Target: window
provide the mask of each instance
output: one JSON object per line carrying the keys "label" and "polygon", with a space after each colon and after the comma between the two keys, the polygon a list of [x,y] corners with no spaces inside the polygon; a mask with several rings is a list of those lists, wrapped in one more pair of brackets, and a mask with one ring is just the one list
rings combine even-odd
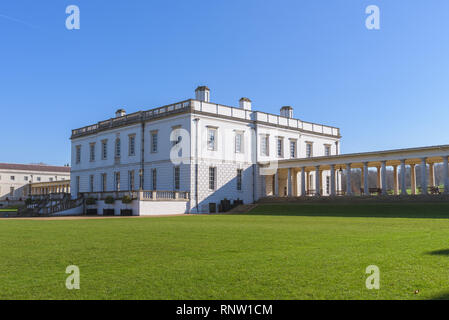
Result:
{"label": "window", "polygon": [[277,137],[277,156],[279,157],[283,157],[283,138],[279,137],[278,139]]}
{"label": "window", "polygon": [[243,133],[236,133],[235,138],[235,152],[238,153],[242,153],[243,151]]}
{"label": "window", "polygon": [[325,156],[330,156],[331,154],[331,147],[330,145],[326,145],[324,146],[325,150]]}
{"label": "window", "polygon": [[28,181],[28,176],[24,176],[24,181]]}
{"label": "window", "polygon": [[116,138],[115,143],[115,158],[120,158],[121,154],[121,143],[120,138]]}
{"label": "window", "polygon": [[41,181],[41,177],[38,177],[36,178],[39,183]]}
{"label": "window", "polygon": [[90,160],[91,162],[95,161],[95,143],[91,143],[90,146]]}
{"label": "window", "polygon": [[129,135],[129,156],[135,156],[135,141],[136,137],[134,133],[133,135]]}
{"label": "window", "polygon": [[93,192],[94,190],[94,175],[90,175],[89,180],[89,192]]}
{"label": "window", "polygon": [[15,181],[15,176],[11,176],[10,179],[11,181]]}
{"label": "window", "polygon": [[116,191],[120,191],[120,172],[115,172],[114,177],[115,192]]}
{"label": "window", "polygon": [[313,155],[313,144],[311,143],[306,143],[306,156],[307,158],[311,158]]}
{"label": "window", "polygon": [[180,188],[180,167],[178,166],[176,167],[174,167],[174,188],[175,190],[179,190]]}
{"label": "window", "polygon": [[76,176],[76,184],[75,188],[76,198],[78,198],[80,191],[80,177],[78,176]]}
{"label": "window", "polygon": [[261,151],[261,155],[264,156],[269,156],[269,137],[268,135],[265,135],[261,136],[261,147],[260,145]]}
{"label": "window", "polygon": [[217,150],[216,140],[217,136],[217,129],[215,128],[208,128],[207,135],[207,146],[208,150],[214,151]]}
{"label": "window", "polygon": [[153,168],[155,169],[152,169],[152,188],[153,190],[157,190],[157,169]]}
{"label": "window", "polygon": [[175,146],[180,143],[182,139],[181,132],[181,126],[173,126],[172,129],[173,129],[172,133],[170,137],[170,139],[174,139],[172,141],[172,145]]}
{"label": "window", "polygon": [[128,190],[130,191],[134,190],[135,180],[135,173],[133,170],[128,172]]}
{"label": "window", "polygon": [[242,189],[242,176],[243,170],[241,169],[237,169],[237,190],[241,191]]}
{"label": "window", "polygon": [[106,191],[107,185],[107,175],[108,174],[105,173],[101,174],[101,191],[104,192]]}
{"label": "window", "polygon": [[328,175],[326,178],[326,194],[330,194],[330,178]]}
{"label": "window", "polygon": [[53,180],[53,178],[49,178],[49,181],[52,182]]}
{"label": "window", "polygon": [[10,187],[10,196],[13,197],[14,197],[14,193],[15,189],[14,187]]}
{"label": "window", "polygon": [[216,186],[216,167],[209,167],[209,189],[211,190],[215,190]]}
{"label": "window", "polygon": [[155,131],[151,133],[151,151],[152,153],[156,153],[158,148],[158,135],[157,131]]}
{"label": "window", "polygon": [[290,157],[292,158],[296,158],[296,141],[294,140],[290,140]]}
{"label": "window", "polygon": [[79,145],[77,146],[76,147],[76,164],[79,164],[81,161],[81,146]]}
{"label": "window", "polygon": [[103,140],[102,143],[102,158],[103,160],[107,159],[107,140]]}

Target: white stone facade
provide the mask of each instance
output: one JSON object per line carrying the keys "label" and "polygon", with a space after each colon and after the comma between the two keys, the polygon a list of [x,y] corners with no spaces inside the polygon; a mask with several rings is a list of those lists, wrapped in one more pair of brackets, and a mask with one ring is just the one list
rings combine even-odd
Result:
{"label": "white stone facade", "polygon": [[[259,164],[269,162],[274,163],[279,160],[295,158],[303,158],[307,156],[307,144],[312,144],[313,153],[308,156],[324,156],[327,148],[331,155],[339,154],[340,131],[336,128],[304,122],[300,120],[251,110],[251,100],[242,97],[239,107],[230,107],[209,102],[210,92],[206,87],[199,87],[196,92],[196,97],[203,100],[188,100],[164,107],[117,117],[86,127],[72,131],[72,161],[71,186],[72,198],[83,192],[101,192],[122,190],[147,190],[186,191],[190,193],[190,201],[185,212],[198,213],[208,213],[211,202],[218,205],[222,199],[235,200],[239,199],[246,203],[251,203],[264,196],[268,195],[263,185],[272,181],[272,177],[264,177],[260,175]],[[282,179],[279,179],[279,194],[283,191]],[[261,144],[266,136],[268,140],[267,149]],[[116,152],[116,145],[120,138],[120,152]],[[291,148],[291,142],[297,143],[293,154]],[[157,133],[157,147],[153,142],[153,137]],[[103,143],[106,143],[106,153],[102,155]],[[322,186],[329,174],[324,172]],[[119,172],[120,186],[115,182]],[[175,147],[173,140],[177,140],[180,135],[179,142]],[[104,176],[107,181],[103,187]],[[179,172],[179,179],[175,178]]]}
{"label": "white stone facade", "polygon": [[65,167],[38,165],[10,164],[0,163],[0,201],[11,200],[25,200],[29,194],[29,187],[30,183],[70,180],[70,167]]}

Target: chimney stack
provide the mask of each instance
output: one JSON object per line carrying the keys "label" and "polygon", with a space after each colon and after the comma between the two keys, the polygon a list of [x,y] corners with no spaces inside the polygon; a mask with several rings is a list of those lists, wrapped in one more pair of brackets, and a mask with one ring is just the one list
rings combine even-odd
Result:
{"label": "chimney stack", "polygon": [[280,110],[280,115],[283,117],[289,118],[293,118],[293,108],[290,106],[283,106]]}
{"label": "chimney stack", "polygon": [[195,90],[195,94],[196,100],[207,102],[210,102],[210,89],[206,86],[200,86]]}
{"label": "chimney stack", "polygon": [[242,109],[247,110],[251,110],[251,100],[249,99],[250,98],[242,97],[239,102],[239,107]]}
{"label": "chimney stack", "polygon": [[117,110],[115,114],[116,117],[121,117],[126,115],[126,111],[123,109],[121,108]]}

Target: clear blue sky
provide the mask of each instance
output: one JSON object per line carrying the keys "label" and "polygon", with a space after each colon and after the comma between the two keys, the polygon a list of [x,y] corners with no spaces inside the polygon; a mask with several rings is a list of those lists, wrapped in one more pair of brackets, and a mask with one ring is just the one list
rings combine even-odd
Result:
{"label": "clear blue sky", "polygon": [[[251,98],[256,109],[277,114],[281,105],[293,105],[296,118],[340,127],[343,135],[342,151],[346,153],[449,143],[449,1],[445,0],[368,0],[301,0],[281,1],[242,0],[124,1],[86,0],[54,1],[2,1],[0,8],[0,162],[64,164],[70,161],[70,130],[110,118],[118,107],[124,106],[128,112],[151,108],[193,97],[196,85],[209,85],[213,102],[235,106],[242,95]],[[65,28],[65,7],[72,4],[78,5],[81,11],[81,30],[70,31]],[[372,4],[379,5],[381,12],[381,30],[366,30],[365,25],[365,7]]]}

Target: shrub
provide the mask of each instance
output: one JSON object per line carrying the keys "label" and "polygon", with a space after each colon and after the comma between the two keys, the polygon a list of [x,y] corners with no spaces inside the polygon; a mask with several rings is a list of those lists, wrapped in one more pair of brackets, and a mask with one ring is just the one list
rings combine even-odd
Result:
{"label": "shrub", "polygon": [[96,199],[91,197],[86,199],[86,204],[88,205],[92,205],[96,204]]}
{"label": "shrub", "polygon": [[107,198],[106,196],[105,203],[108,204],[114,204],[115,200],[112,196],[108,196]]}
{"label": "shrub", "polygon": [[124,195],[122,199],[122,203],[124,204],[128,204],[132,202],[132,198],[128,195]]}
{"label": "shrub", "polygon": [[27,206],[32,204],[33,202],[31,198],[27,198],[25,201],[25,205]]}

